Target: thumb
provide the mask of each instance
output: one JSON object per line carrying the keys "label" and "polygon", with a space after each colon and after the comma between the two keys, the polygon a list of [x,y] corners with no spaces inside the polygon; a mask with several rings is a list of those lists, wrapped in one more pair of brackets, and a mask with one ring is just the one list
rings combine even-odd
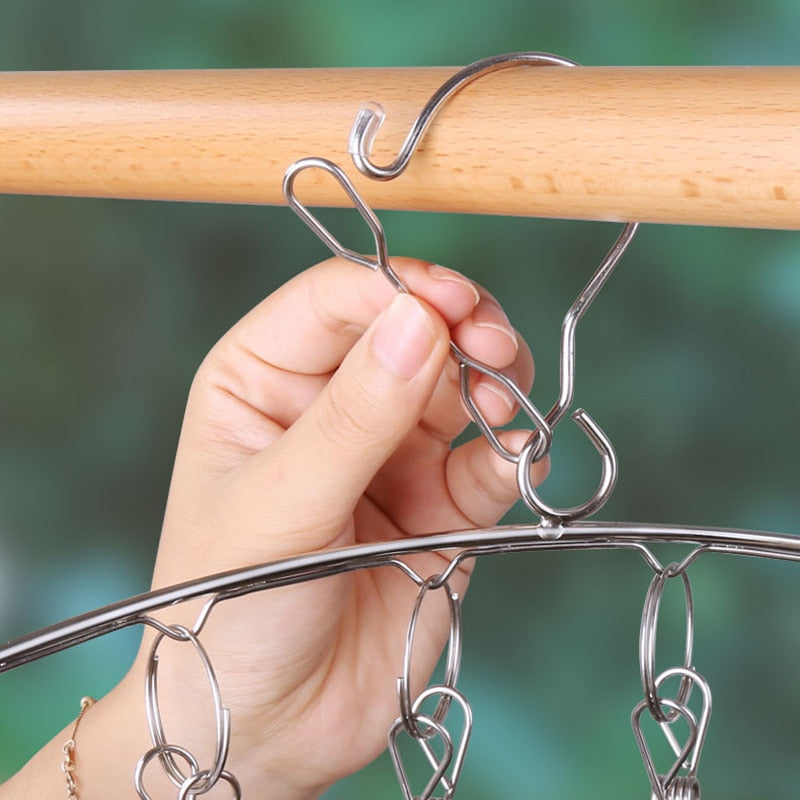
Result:
{"label": "thumb", "polygon": [[449,352],[449,332],[441,316],[417,298],[407,294],[398,294],[355,344],[314,402],[271,447],[257,457],[253,466],[263,487],[263,479],[281,482],[281,504],[296,531],[312,537],[302,544],[310,548],[331,545],[331,534],[337,536],[373,477],[419,420],[433,392]]}

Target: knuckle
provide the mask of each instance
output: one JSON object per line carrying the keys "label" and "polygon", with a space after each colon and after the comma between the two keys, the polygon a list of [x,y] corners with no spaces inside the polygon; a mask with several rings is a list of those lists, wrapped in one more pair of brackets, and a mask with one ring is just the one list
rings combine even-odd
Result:
{"label": "knuckle", "polygon": [[327,402],[322,404],[320,419],[323,434],[343,448],[350,449],[367,447],[380,440],[380,434],[372,423],[378,409],[378,400],[368,388],[355,383],[345,392],[337,382],[333,381],[329,384]]}

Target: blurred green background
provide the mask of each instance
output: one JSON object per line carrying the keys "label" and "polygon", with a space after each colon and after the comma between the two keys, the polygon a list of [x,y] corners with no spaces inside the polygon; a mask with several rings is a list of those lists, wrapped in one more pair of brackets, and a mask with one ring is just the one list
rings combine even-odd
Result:
{"label": "blurred green background", "polygon": [[[0,641],[147,589],[187,386],[204,353],[237,318],[284,280],[328,254],[287,209],[33,197],[0,197],[0,427]],[[800,233],[648,225],[578,331],[578,397],[612,437],[621,459],[621,479],[603,518],[750,527],[800,534]],[[492,3],[407,0],[403,3],[230,0],[4,0],[0,41],[0,70],[371,66],[463,64],[487,55],[514,50],[547,50],[590,64],[798,64],[800,5],[794,0],[605,0],[496,0]],[[649,788],[628,720],[640,696],[637,655],[640,609],[651,574],[636,555],[620,552],[505,556],[483,561],[465,604],[465,654],[461,687],[474,703],[476,727],[458,797],[645,797]],[[796,796],[800,745],[800,573],[794,564],[704,555],[690,570],[697,599],[696,665],[710,680],[716,705],[699,775],[708,794],[733,800]],[[459,268],[494,291],[538,358],[534,402],[548,408],[557,390],[557,348],[560,319],[619,229],[608,224],[383,213],[392,252],[414,255]],[[0,779],[7,777],[76,714],[80,696],[106,692],[127,669],[140,632],[125,631],[0,676]],[[555,438],[553,474],[542,493],[553,502],[573,503],[592,489],[598,463],[580,436],[566,423]],[[387,758],[330,791],[329,798],[401,797]],[[665,600],[661,647],[678,655],[682,623],[679,597]],[[353,215],[336,212],[338,230],[352,242],[362,232]],[[527,521],[525,509],[514,509],[509,520]]]}

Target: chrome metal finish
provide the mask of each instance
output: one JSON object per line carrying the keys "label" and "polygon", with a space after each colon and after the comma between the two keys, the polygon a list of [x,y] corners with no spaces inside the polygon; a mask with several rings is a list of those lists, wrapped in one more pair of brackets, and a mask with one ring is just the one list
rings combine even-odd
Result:
{"label": "chrome metal finish", "polygon": [[[216,749],[213,767],[203,771],[205,779],[198,788],[194,788],[193,793],[203,793],[211,788],[219,779],[224,769],[228,754],[230,741],[230,711],[223,706],[219,683],[213,666],[206,650],[194,632],[181,625],[170,626],[178,640],[191,643],[197,652],[208,678],[215,712]],[[168,742],[164,729],[158,699],[158,667],[159,661],[158,650],[164,638],[164,634],[160,633],[151,646],[145,680],[145,705],[149,730],[154,748],[161,749],[167,746]],[[191,785],[197,787],[197,769],[189,777],[183,774],[169,751],[165,751],[158,757],[173,784],[180,789],[189,778],[194,778]]]}
{"label": "chrome metal finish", "polygon": [[698,723],[693,713],[687,707],[668,698],[664,698],[661,702],[676,716],[680,715],[688,725],[690,731],[683,748],[667,773],[663,776],[659,775],[654,764],[652,756],[641,728],[641,715],[647,707],[646,701],[641,701],[635,708],[632,714],[632,724],[636,740],[646,768],[653,792],[653,797],[657,800],[672,800],[669,789],[677,777],[680,769],[696,745],[698,738]]}
{"label": "chrome metal finish", "polygon": [[[654,682],[659,690],[663,683],[673,677],[681,677],[681,692],[684,681],[688,681],[690,688],[697,685],[703,701],[699,719],[684,701],[659,696],[657,700],[662,729],[675,754],[676,759],[667,773],[659,775],[641,727],[642,713],[649,708],[648,699],[643,699],[633,710],[631,720],[634,733],[651,784],[652,796],[656,800],[700,800],[700,785],[697,779],[697,769],[708,729],[712,705],[710,689],[706,680],[693,668],[677,667],[663,672]],[[689,735],[681,747],[671,727],[672,723],[681,717],[689,728]],[[678,774],[684,769],[686,774]]]}
{"label": "chrome metal finish", "polygon": [[628,549],[639,553],[652,569],[663,569],[648,548],[657,543],[681,543],[694,547],[685,560],[689,563],[704,553],[719,553],[796,561],[800,562],[800,536],[747,530],[591,521],[580,521],[548,528],[542,524],[461,531],[310,553],[269,563],[216,574],[133,597],[75,617],[8,642],[0,647],[0,672],[4,672],[94,638],[136,624],[142,624],[151,611],[193,598],[217,595],[216,602],[262,590],[368,568],[394,566],[403,555],[434,551],[454,551],[453,561],[443,576],[450,574],[463,559],[496,554],[551,550]]}
{"label": "chrome metal finish", "polygon": [[[411,666],[414,637],[424,598],[439,576],[433,576],[421,585],[408,626],[405,644],[402,676],[397,680],[399,702],[402,719],[409,734],[415,738],[425,738],[425,732],[420,730],[416,722],[411,695]],[[462,649],[461,624],[461,606],[459,596],[451,590],[448,583],[434,585],[434,589],[442,588],[446,594],[448,603],[450,619],[444,682],[440,689],[455,689],[460,669]],[[438,723],[443,723],[447,715],[450,704],[450,696],[447,691],[442,691],[442,696],[432,716]]]}
{"label": "chrome metal finish", "polygon": [[[335,255],[355,263],[383,273],[397,291],[408,293],[408,289],[392,268],[389,261],[385,232],[380,222],[340,167],[327,159],[317,158],[305,158],[291,165],[287,171],[283,189],[289,205],[307,225]],[[317,169],[328,173],[339,183],[369,227],[376,245],[375,257],[358,254],[342,245],[297,197],[294,187],[296,179],[303,171],[310,169]],[[497,453],[510,462],[517,463],[518,455],[508,450],[488,423],[470,394],[469,377],[471,371],[476,371],[496,381],[510,391],[530,421],[537,435],[537,445],[532,455],[533,461],[543,457],[549,449],[552,438],[551,428],[540,412],[516,384],[500,372],[464,353],[452,340],[449,348],[460,369],[460,389],[463,402],[472,419]]]}
{"label": "chrome metal finish", "polygon": [[535,52],[519,52],[494,56],[474,62],[455,73],[430,98],[411,127],[397,156],[391,164],[380,167],[371,161],[370,154],[375,137],[384,120],[383,110],[379,104],[372,102],[364,105],[357,116],[349,137],[349,150],[356,166],[364,175],[377,180],[391,180],[401,174],[408,164],[427,129],[442,106],[455,94],[474,81],[493,72],[519,66],[577,66],[576,62],[552,54]]}
{"label": "chrome metal finish", "polygon": [[[686,622],[685,651],[683,663],[683,669],[691,669],[692,659],[694,624],[694,606],[690,582],[686,573],[675,571],[676,564],[672,564],[656,574],[652,580],[646,596],[641,623],[639,656],[641,677],[646,701],[651,716],[659,722],[671,722],[678,714],[664,714],[659,705],[658,688],[655,671],[658,616],[662,595],[667,579],[679,576],[682,580],[685,594]],[[682,705],[687,702],[692,685],[692,679],[683,677],[675,701]]]}
{"label": "chrome metal finish", "polygon": [[[398,718],[391,727],[388,734],[388,748],[401,788],[404,800],[429,800],[438,784],[442,781],[453,758],[454,746],[449,733],[445,727],[432,718],[418,713],[417,720],[425,726],[425,730],[430,732],[429,737],[438,736],[442,742],[443,750],[441,757],[433,759],[432,764],[434,771],[420,795],[415,795],[411,789],[408,775],[399,750],[398,737],[405,728],[402,718]],[[425,753],[430,758],[431,749],[426,749]],[[424,738],[417,741],[426,741]]]}
{"label": "chrome metal finish", "polygon": [[[517,480],[521,498],[550,526],[583,518],[599,510],[611,495],[617,479],[618,463],[611,441],[582,408],[572,415],[602,457],[602,479],[595,493],[581,504],[565,509],[554,508],[543,501],[533,487],[530,475],[531,466],[548,454],[552,443],[552,431],[572,405],[575,382],[575,336],[578,323],[605,284],[637,230],[637,223],[628,223],[565,316],[562,326],[560,353],[560,387],[558,399],[547,415],[543,415],[519,387],[502,373],[474,359],[451,341],[450,350],[460,369],[460,390],[464,405],[475,424],[497,454],[517,466]],[[283,191],[291,208],[335,255],[383,273],[396,290],[407,293],[408,289],[390,266],[385,232],[379,220],[341,168],[327,159],[313,157],[299,160],[290,166],[285,177]],[[297,197],[295,185],[298,176],[307,169],[322,170],[332,176],[340,185],[370,229],[375,243],[375,256],[365,256],[343,246]],[[474,370],[497,382],[510,392],[533,426],[533,432],[520,453],[514,453],[504,446],[471,395],[470,376]]]}
{"label": "chrome metal finish", "polygon": [[[225,769],[230,747],[231,726],[230,711],[223,706],[219,683],[209,655],[198,637],[218,599],[214,595],[204,604],[192,630],[180,624],[169,625],[144,615],[140,621],[155,628],[159,632],[150,648],[145,676],[145,710],[153,747],[140,758],[134,775],[134,784],[141,800],[151,800],[143,784],[143,772],[153,758],[157,757],[168,778],[178,790],[178,800],[191,800],[212,790],[220,780],[229,784],[233,791],[235,800],[241,797],[241,788],[236,777]],[[208,678],[215,715],[215,754],[212,768],[201,770],[197,759],[187,748],[169,743],[165,734],[158,698],[158,681],[159,649],[165,637],[181,643],[191,643],[195,649]],[[176,755],[184,759],[190,767],[190,773],[186,776],[175,759]]]}
{"label": "chrome metal finish", "polygon": [[555,522],[564,523],[580,519],[596,512],[602,507],[611,495],[616,484],[618,473],[618,460],[612,444],[603,431],[583,409],[577,409],[572,416],[590,440],[602,459],[602,471],[600,483],[592,496],[580,505],[564,509],[556,508],[541,500],[531,481],[530,472],[532,462],[536,460],[537,435],[534,433],[523,447],[517,465],[517,485],[522,498],[530,509],[541,516],[543,524],[551,528]]}
{"label": "chrome metal finish", "polygon": [[[551,443],[541,441],[541,437],[550,433],[569,410],[574,400],[575,352],[575,335],[577,324],[602,288],[638,229],[638,223],[628,222],[587,285],[567,312],[562,325],[560,360],[560,386],[558,398],[542,422],[538,411],[521,402],[526,414],[537,421],[534,434],[525,449],[525,459],[503,447],[472,400],[468,388],[468,372],[462,360],[462,396],[471,416],[497,453],[518,466],[517,477],[520,494],[529,507],[549,524],[580,519],[595,513],[606,501],[615,486],[618,465],[611,443],[596,424],[581,409],[572,416],[603,456],[603,477],[601,485],[593,496],[580,505],[565,509],[556,509],[541,501],[531,485],[530,466],[549,452]],[[479,78],[499,70],[520,66],[579,66],[576,62],[552,54],[536,52],[516,52],[479,60],[460,70],[441,86],[425,105],[412,126],[395,160],[384,168],[375,164],[369,158],[375,137],[385,118],[383,108],[375,102],[367,103],[358,114],[350,133],[349,150],[357,169],[370,178],[386,181],[398,177],[407,166],[426,131],[440,109],[454,94]],[[517,390],[513,392],[518,401],[521,393]]]}

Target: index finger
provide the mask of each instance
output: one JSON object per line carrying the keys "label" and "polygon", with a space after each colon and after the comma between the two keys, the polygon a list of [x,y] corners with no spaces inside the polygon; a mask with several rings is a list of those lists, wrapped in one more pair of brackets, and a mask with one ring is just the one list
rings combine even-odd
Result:
{"label": "index finger", "polygon": [[[256,428],[272,421],[284,430],[304,412],[355,343],[397,292],[382,275],[335,257],[302,273],[278,289],[243,318],[214,346],[197,375],[190,400],[189,422],[198,418],[217,423],[226,419],[225,428],[234,428],[233,415],[248,426],[250,440],[265,445],[276,431],[265,433],[266,438],[252,435]],[[480,296],[476,287],[463,276],[439,266],[411,259],[393,259],[393,265],[413,293],[423,298],[441,314],[448,326],[455,326],[473,311]]]}
{"label": "index finger", "polygon": [[[340,364],[344,356],[377,316],[390,302],[396,292],[383,275],[339,258],[332,258],[298,275],[273,293],[235,325],[220,343],[223,348],[230,342],[245,347],[262,362],[284,371],[309,375],[328,374]],[[448,326],[454,326],[471,312],[479,300],[478,290],[470,281],[457,273],[427,262],[405,258],[392,260],[392,264],[412,292],[424,299],[441,314]]]}

